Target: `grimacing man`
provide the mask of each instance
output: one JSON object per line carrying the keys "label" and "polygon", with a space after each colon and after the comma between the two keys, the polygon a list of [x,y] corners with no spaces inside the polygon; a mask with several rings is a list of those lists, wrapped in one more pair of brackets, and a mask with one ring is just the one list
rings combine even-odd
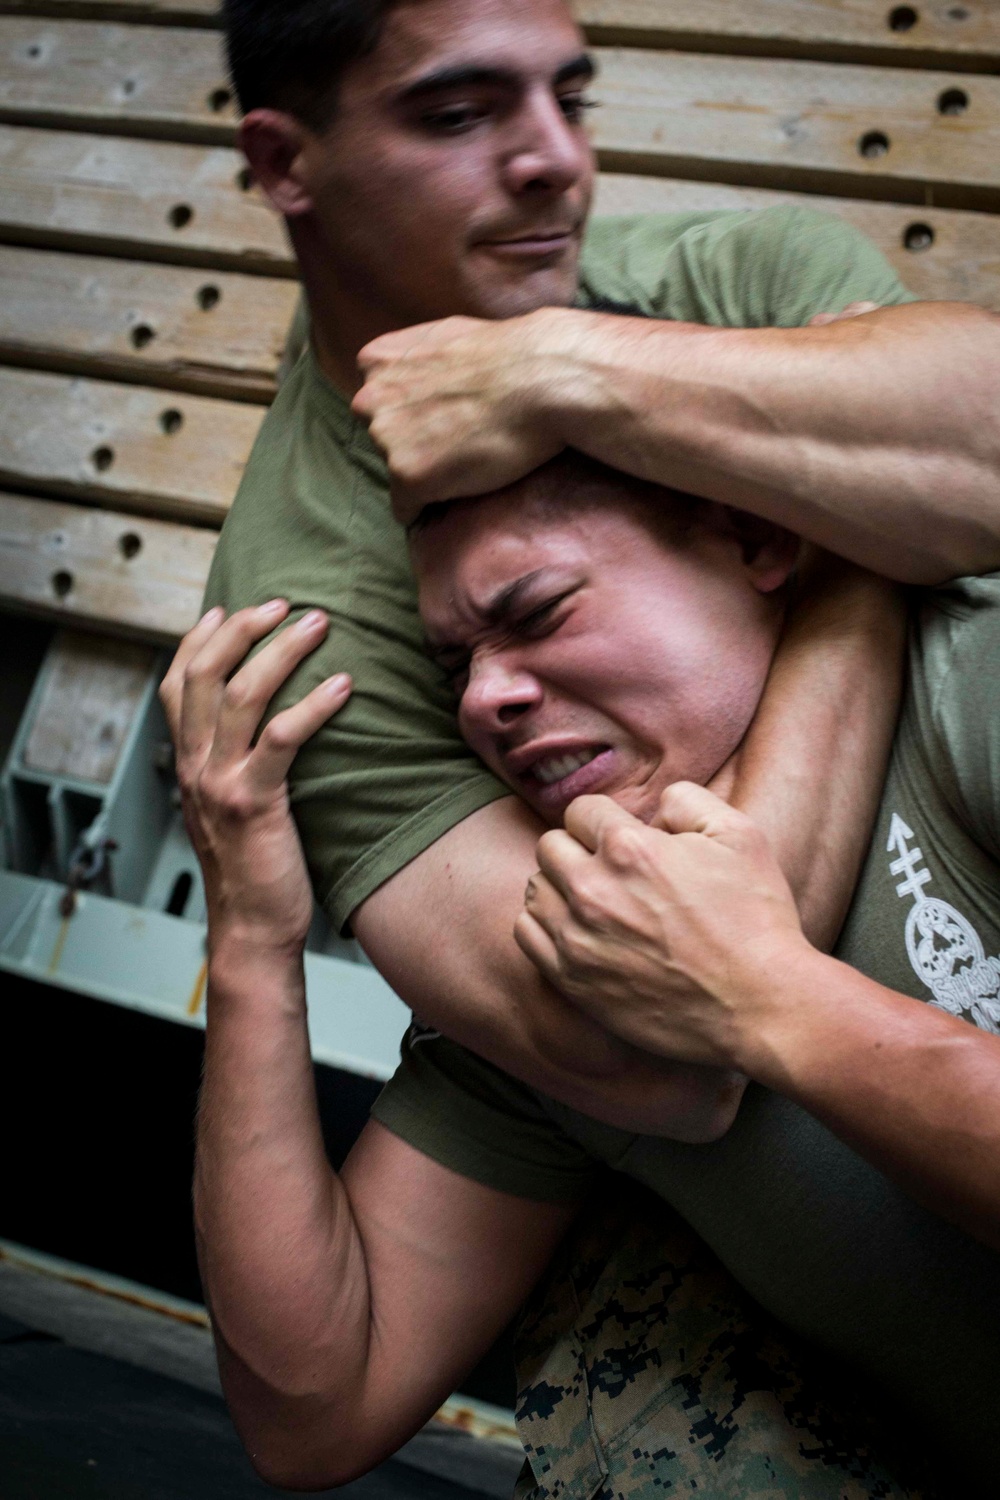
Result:
{"label": "grimacing man", "polygon": [[[765,841],[749,820],[691,781],[728,764],[756,712],[780,632],[793,540],[776,526],[738,527],[721,507],[681,498],[598,466],[560,459],[495,496],[440,508],[415,531],[414,558],[428,640],[458,679],[462,732],[489,765],[558,832],[545,835],[518,937],[542,969],[632,1042],[753,1079],[732,1128],[717,1144],[686,1145],[597,1124],[536,1093],[442,1036],[418,1031],[338,1180],[325,1161],[312,1090],[301,955],[312,902],[283,780],[295,751],[348,695],[349,681],[338,675],[253,735],[273,691],[311,644],[310,631],[288,630],[222,688],[266,617],[208,615],[185,642],[166,686],[193,835],[205,863],[215,952],[229,950],[213,994],[197,1199],[204,1266],[227,1394],[250,1451],[274,1477],[316,1489],[353,1476],[398,1447],[477,1356],[538,1275],[602,1163],[634,1176],[678,1207],[744,1287],[890,1412],[897,1407],[948,1454],[948,1479],[965,1494],[986,1494],[1000,1458],[995,1412],[1000,1386],[1000,1169],[1000,961],[965,964],[966,946],[998,946],[996,810],[1000,763],[992,703],[975,686],[995,673],[1000,644],[1000,589],[994,576],[927,591],[912,639],[908,692],[866,869],[836,959],[824,958],[803,937],[792,895]],[[869,1497],[915,1493],[873,1457],[828,1445],[837,1427],[810,1419],[794,1377],[786,1401],[739,1408],[730,1453],[693,1447],[721,1386],[712,1345],[741,1315],[667,1224],[659,1256],[626,1244],[639,1294],[613,1253],[566,1329],[542,1298],[520,1419],[540,1493],[642,1492],[692,1483],[705,1494]],[[605,1358],[596,1391],[573,1390],[575,1363],[587,1342]],[[637,1386],[622,1409],[608,1390],[607,1319],[621,1340],[614,1376]],[[902,897],[891,840],[914,841]],[[911,896],[923,945],[906,939]]]}
{"label": "grimacing man", "polygon": [[[285,594],[296,618],[317,604],[334,620],[328,640],[286,691],[290,703],[336,668],[352,672],[357,689],[345,713],[299,756],[292,786],[315,889],[337,922],[348,921],[386,975],[423,1018],[564,1103],[620,1126],[705,1139],[732,1117],[732,1091],[709,1090],[697,1121],[692,1077],[615,1041],[543,985],[510,937],[542,827],[464,749],[454,730],[451,695],[424,656],[402,530],[389,517],[387,467],[347,403],[359,384],[356,354],[373,339],[360,408],[389,452],[404,506],[512,479],[567,443],[694,492],[734,501],[911,582],[927,582],[996,564],[996,322],[975,308],[914,306],[871,246],[843,226],[797,210],[608,221],[585,228],[593,165],[581,123],[591,66],[567,11],[556,3],[414,0],[274,6],[233,1],[226,13],[234,77],[246,114],[241,140],[257,177],[289,224],[309,295],[313,348],[291,376],[267,421],[218,553],[210,594],[231,609]],[[806,329],[816,314],[863,299],[887,310],[853,325]],[[585,310],[608,300],[635,301],[662,321],[640,325]],[[838,901],[826,881],[815,925],[836,931]],[[505,322],[446,324],[412,334],[392,331],[453,314]],[[443,909],[450,913],[449,942],[427,941]],[[217,996],[228,974],[225,947],[213,954]],[[319,643],[322,621],[302,626]]]}

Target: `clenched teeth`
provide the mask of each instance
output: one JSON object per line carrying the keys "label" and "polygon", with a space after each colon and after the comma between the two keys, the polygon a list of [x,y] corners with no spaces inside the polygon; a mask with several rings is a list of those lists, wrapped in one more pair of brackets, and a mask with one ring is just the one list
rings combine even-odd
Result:
{"label": "clenched teeth", "polygon": [[545,787],[554,784],[591,762],[601,753],[599,749],[580,751],[572,755],[545,757],[534,764],[531,768],[532,773]]}

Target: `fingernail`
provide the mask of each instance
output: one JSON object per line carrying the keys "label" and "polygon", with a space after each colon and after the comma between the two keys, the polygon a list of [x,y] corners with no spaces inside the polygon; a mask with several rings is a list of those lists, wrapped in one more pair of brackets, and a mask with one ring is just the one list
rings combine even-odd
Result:
{"label": "fingernail", "polygon": [[328,679],[324,685],[324,689],[332,695],[351,685],[351,679],[349,675],[342,673]]}
{"label": "fingernail", "polygon": [[310,631],[317,628],[322,624],[326,624],[326,616],[320,611],[313,610],[306,614],[299,624],[299,628],[303,631]]}
{"label": "fingernail", "polygon": [[224,613],[220,606],[215,606],[206,612],[199,623],[203,625],[218,618]]}
{"label": "fingernail", "polygon": [[269,602],[261,607],[261,613],[267,615],[275,615],[287,608],[287,602],[281,599],[277,599]]}

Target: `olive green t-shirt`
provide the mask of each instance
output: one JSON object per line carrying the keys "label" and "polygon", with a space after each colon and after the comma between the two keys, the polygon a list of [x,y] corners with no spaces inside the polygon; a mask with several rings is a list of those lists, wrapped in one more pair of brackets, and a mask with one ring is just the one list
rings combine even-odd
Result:
{"label": "olive green t-shirt", "polygon": [[[465,817],[508,792],[473,756],[457,734],[452,691],[424,652],[404,534],[390,514],[386,468],[362,424],[306,353],[289,376],[265,421],[219,543],[206,597],[231,611],[281,595],[292,603],[293,619],[310,607],[323,607],[332,619],[328,639],[289,683],[275,706],[294,701],[333,672],[350,671],[356,687],[349,705],[298,755],[291,780],[293,803],[317,895],[338,927],[369,894]],[[581,264],[580,304],[604,300],[636,306],[654,317],[720,326],[801,326],[819,311],[838,311],[856,299],[892,306],[910,299],[885,261],[867,240],[841,220],[797,207],[758,211],[598,219],[588,232]]]}
{"label": "olive green t-shirt", "polygon": [[[554,1201],[579,1192],[598,1162],[613,1167],[652,1189],[680,1213],[755,1300],[813,1346],[837,1357],[920,1420],[971,1484],[1000,1476],[1000,1257],[921,1207],[801,1108],[758,1086],[750,1086],[734,1127],[718,1144],[696,1147],[635,1135],[598,1124],[532,1092],[450,1042],[409,1038],[400,1070],[376,1105],[375,1114],[386,1126],[453,1170],[506,1191]],[[912,630],[908,686],[872,844],[837,955],[891,989],[936,1005],[991,1033],[1000,1034],[1000,848],[1000,575],[960,581],[922,594]]]}

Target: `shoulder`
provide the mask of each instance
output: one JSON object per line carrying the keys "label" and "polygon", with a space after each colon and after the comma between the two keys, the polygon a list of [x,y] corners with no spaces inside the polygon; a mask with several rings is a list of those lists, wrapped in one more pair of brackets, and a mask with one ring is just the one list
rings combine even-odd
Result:
{"label": "shoulder", "polygon": [[583,260],[581,286],[586,299],[602,297],[631,302],[649,315],[710,323],[719,326],[801,326],[818,311],[838,311],[852,301],[869,300],[890,306],[912,299],[880,252],[858,229],[840,217],[797,204],[779,204],[760,209],[596,219],[589,232]]}
{"label": "shoulder", "polygon": [[[221,534],[205,598],[232,611],[271,596],[277,586],[287,588],[301,574],[309,575],[308,563],[318,544],[342,542],[359,479],[364,478],[366,468],[377,467],[376,455],[358,454],[354,419],[346,403],[319,373],[308,352],[296,362],[264,418]],[[369,476],[377,486],[378,475]]]}

